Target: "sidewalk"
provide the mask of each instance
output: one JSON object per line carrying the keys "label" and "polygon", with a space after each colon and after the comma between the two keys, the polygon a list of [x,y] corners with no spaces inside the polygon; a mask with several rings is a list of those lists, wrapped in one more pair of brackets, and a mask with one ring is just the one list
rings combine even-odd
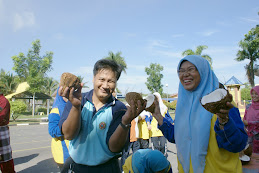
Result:
{"label": "sidewalk", "polygon": [[36,118],[31,117],[27,118],[23,118],[17,119],[15,121],[11,119],[10,118],[9,126],[13,126],[24,125],[35,125],[44,124],[48,124],[48,117]]}

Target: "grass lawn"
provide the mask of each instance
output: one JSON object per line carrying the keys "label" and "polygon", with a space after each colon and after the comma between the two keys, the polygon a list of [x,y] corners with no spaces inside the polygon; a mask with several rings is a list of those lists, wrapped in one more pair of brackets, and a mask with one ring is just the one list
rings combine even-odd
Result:
{"label": "grass lawn", "polygon": [[10,121],[9,123],[10,125],[15,124],[31,123],[32,123],[47,122],[41,119],[43,118],[47,118],[49,116],[45,115],[42,116],[38,115],[33,115],[35,116],[29,115],[19,115],[18,118],[16,118],[15,122],[12,117],[10,117]]}

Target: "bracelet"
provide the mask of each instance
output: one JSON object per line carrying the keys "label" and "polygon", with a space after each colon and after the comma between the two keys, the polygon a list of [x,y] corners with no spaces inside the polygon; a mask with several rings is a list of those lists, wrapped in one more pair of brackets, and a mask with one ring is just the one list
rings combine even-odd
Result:
{"label": "bracelet", "polygon": [[224,126],[226,123],[227,125],[227,123],[229,119],[228,117],[227,117],[225,122],[221,123],[220,122],[219,120],[219,125]]}
{"label": "bracelet", "polygon": [[127,124],[125,125],[121,122],[120,124],[123,129],[127,129],[131,127],[131,124]]}

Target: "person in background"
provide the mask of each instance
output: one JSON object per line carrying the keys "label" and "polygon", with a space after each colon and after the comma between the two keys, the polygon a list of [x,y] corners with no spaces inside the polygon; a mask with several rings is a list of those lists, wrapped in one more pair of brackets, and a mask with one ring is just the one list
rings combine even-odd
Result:
{"label": "person in background", "polygon": [[[167,158],[167,141],[163,134],[158,128],[158,123],[156,119],[154,117],[151,122],[152,129],[151,130],[151,139],[152,149],[155,149],[161,151]],[[161,96],[158,92],[156,92],[152,94],[157,98],[157,99],[159,103],[160,111],[163,117],[164,117],[169,121],[172,123],[173,123],[173,121],[168,111],[168,110],[167,106],[163,103]]]}
{"label": "person in background", "polygon": [[66,160],[69,156],[68,145],[69,145],[69,141],[64,139],[64,137],[62,133],[61,134],[61,130],[58,125],[60,120],[60,117],[62,114],[67,101],[67,98],[63,97],[60,96],[58,92],[58,88],[56,93],[56,97],[52,106],[52,109],[48,117],[49,122],[48,125],[48,131],[50,135],[52,138],[51,145],[51,149],[53,157],[55,161],[60,169],[61,170]]}
{"label": "person in background", "polygon": [[2,173],[15,173],[14,164],[14,162],[12,156],[12,151],[10,143],[10,138],[9,125],[8,127],[10,116],[10,104],[1,91],[0,92],[0,168]]}
{"label": "person in background", "polygon": [[161,152],[157,150],[145,149],[140,149],[134,153],[126,159],[124,166],[123,164],[123,169],[124,173],[172,173],[172,170],[170,162],[169,162]]}
{"label": "person in background", "polygon": [[149,131],[150,125],[148,129],[148,126],[149,118],[146,117],[150,117],[151,113],[147,111],[144,110],[140,113],[138,123],[139,134],[139,138],[138,140],[140,144],[140,149],[144,149],[149,148],[150,131],[150,129]]}
{"label": "person in background", "polygon": [[219,82],[215,74],[211,69],[207,60],[200,56],[196,55],[190,55],[180,60],[177,68],[178,74],[180,80],[178,92],[178,97],[174,125],[161,115],[159,103],[156,99],[155,102],[155,111],[152,116],[158,120],[159,128],[168,140],[168,141],[176,143],[179,173],[187,172],[194,173],[217,173],[221,172],[236,173],[242,173],[242,165],[239,159],[239,152],[245,148],[247,140],[247,135],[245,131],[243,123],[240,116],[239,110],[229,102],[226,103],[227,109],[220,109],[218,114],[214,114],[209,112],[201,105],[200,100],[201,98],[219,87]]}
{"label": "person in background", "polygon": [[135,107],[134,99],[130,101],[134,106],[127,107],[121,102],[113,97],[112,94],[115,89],[121,73],[121,67],[114,61],[105,59],[101,59],[96,62],[93,69],[93,90],[86,93],[81,93],[82,86],[76,92],[73,87],[70,91],[68,87],[63,91],[59,90],[61,96],[64,96],[69,99],[63,112],[59,125],[63,134],[64,134],[65,139],[71,140],[69,146],[70,161],[71,161],[69,170],[62,170],[62,172],[108,172],[117,173],[121,172],[118,160],[124,147],[128,145],[129,131],[132,120],[140,114],[147,104],[139,101]]}
{"label": "person in background", "polygon": [[253,153],[259,153],[259,86],[256,86],[252,88],[250,92],[252,100],[252,104],[246,109],[243,121],[246,127],[248,135],[248,144],[252,146],[253,150]]}

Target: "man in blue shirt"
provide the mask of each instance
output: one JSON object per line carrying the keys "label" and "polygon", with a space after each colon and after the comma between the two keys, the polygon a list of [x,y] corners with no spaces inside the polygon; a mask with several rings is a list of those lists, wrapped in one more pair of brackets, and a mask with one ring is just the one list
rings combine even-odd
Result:
{"label": "man in blue shirt", "polygon": [[63,93],[61,92],[62,88],[59,91],[62,96],[66,96],[69,100],[62,115],[59,125],[63,134],[66,139],[71,140],[69,148],[69,153],[72,158],[67,160],[70,161],[70,170],[77,173],[82,172],[120,172],[120,168],[117,160],[123,148],[128,142],[130,123],[145,107],[145,102],[143,106],[139,100],[137,106],[127,107],[121,102],[112,96],[112,94],[116,87],[116,85],[121,73],[121,68],[115,61],[104,59],[97,61],[94,67],[93,72],[94,75],[93,80],[94,89],[89,92],[80,94],[82,87],[75,91],[73,87],[70,91],[67,86]]}

